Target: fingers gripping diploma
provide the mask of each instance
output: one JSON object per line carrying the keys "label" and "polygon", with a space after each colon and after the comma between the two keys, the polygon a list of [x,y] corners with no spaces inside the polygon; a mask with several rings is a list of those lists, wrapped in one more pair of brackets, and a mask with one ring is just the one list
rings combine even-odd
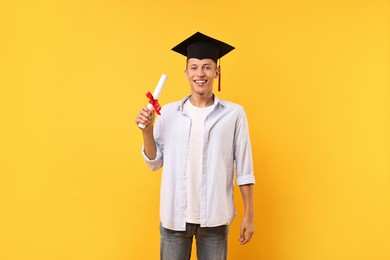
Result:
{"label": "fingers gripping diploma", "polygon": [[145,127],[144,128],[140,128],[144,131],[148,131],[153,125],[154,120],[155,116],[155,111],[153,110],[151,110],[146,106],[145,105],[137,116],[135,120],[135,121],[137,125],[141,124]]}

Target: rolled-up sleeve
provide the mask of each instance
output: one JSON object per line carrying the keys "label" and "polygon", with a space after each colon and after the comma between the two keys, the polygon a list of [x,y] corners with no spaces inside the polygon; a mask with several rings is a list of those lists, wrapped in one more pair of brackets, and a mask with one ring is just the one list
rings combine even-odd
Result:
{"label": "rolled-up sleeve", "polygon": [[254,184],[255,180],[253,166],[253,162],[251,145],[249,133],[248,124],[245,112],[243,108],[241,108],[238,116],[236,124],[235,139],[234,156],[236,171],[236,184],[239,185]]}
{"label": "rolled-up sleeve", "polygon": [[144,150],[144,146],[142,146],[142,154],[147,165],[151,170],[155,171],[159,169],[163,166],[163,148],[161,145],[157,144],[156,143],[157,154],[156,152],[156,157],[152,160],[149,158],[147,156]]}

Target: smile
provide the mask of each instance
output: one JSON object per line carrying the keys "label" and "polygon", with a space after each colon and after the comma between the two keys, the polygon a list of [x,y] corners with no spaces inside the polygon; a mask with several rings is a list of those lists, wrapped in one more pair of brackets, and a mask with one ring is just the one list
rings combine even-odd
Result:
{"label": "smile", "polygon": [[195,80],[194,82],[198,84],[203,84],[207,82],[207,80]]}

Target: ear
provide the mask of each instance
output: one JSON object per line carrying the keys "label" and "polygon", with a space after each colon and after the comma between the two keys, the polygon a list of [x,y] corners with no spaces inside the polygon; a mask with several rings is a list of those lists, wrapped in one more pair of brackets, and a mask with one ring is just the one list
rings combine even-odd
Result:
{"label": "ear", "polygon": [[187,69],[184,71],[184,75],[187,80],[189,80],[188,70]]}
{"label": "ear", "polygon": [[215,77],[213,78],[218,78],[220,74],[220,68],[219,65],[216,69]]}

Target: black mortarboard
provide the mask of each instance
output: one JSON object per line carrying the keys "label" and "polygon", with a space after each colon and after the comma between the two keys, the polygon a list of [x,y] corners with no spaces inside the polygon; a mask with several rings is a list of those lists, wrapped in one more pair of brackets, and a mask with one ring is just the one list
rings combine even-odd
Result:
{"label": "black mortarboard", "polygon": [[223,42],[210,37],[199,32],[196,33],[177,45],[172,50],[181,54],[185,56],[189,59],[190,58],[204,59],[208,58],[213,60],[217,62],[219,58],[220,58],[234,49],[234,47]]}
{"label": "black mortarboard", "polygon": [[[218,63],[218,59],[219,59],[234,49],[234,47],[221,41],[215,39],[201,33],[197,32],[173,48],[172,50],[181,54],[187,57],[187,59],[193,58],[202,59],[207,59],[205,58],[211,59]],[[220,90],[220,77],[219,80],[219,85],[218,90]]]}

